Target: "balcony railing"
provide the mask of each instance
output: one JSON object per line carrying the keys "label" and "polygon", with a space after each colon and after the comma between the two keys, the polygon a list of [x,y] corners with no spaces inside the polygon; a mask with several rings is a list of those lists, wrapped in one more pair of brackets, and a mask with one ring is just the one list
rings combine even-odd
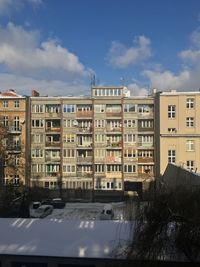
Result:
{"label": "balcony railing", "polygon": [[46,112],[45,115],[45,117],[52,118],[59,118],[61,113],[59,112]]}
{"label": "balcony railing", "polygon": [[149,142],[138,142],[138,146],[140,147],[151,148],[153,147],[153,143]]}
{"label": "balcony railing", "polygon": [[109,117],[120,117],[121,116],[121,112],[106,112],[106,116]]}
{"label": "balcony railing", "polygon": [[77,111],[76,114],[77,117],[92,117],[93,112],[91,111]]}
{"label": "balcony railing", "polygon": [[46,144],[46,147],[59,147],[60,145],[60,141],[54,141],[52,142],[46,142],[45,146]]}
{"label": "balcony railing", "polygon": [[55,177],[59,176],[58,175],[58,172],[46,172],[46,176]]}
{"label": "balcony railing", "polygon": [[56,162],[60,161],[60,157],[56,157],[46,156],[46,161]]}
{"label": "balcony railing", "polygon": [[78,170],[77,175],[77,177],[82,177],[91,178],[93,176],[93,172],[92,171],[88,172],[79,172]]}
{"label": "balcony railing", "polygon": [[87,147],[88,148],[92,148],[92,143],[87,143],[79,144],[78,142],[77,147],[79,148],[83,148]]}
{"label": "balcony railing", "polygon": [[107,127],[106,130],[108,132],[121,132],[122,130],[122,128],[120,127]]}
{"label": "balcony railing", "polygon": [[59,127],[47,127],[46,130],[48,132],[60,132],[61,130],[61,128]]}
{"label": "balcony railing", "polygon": [[8,128],[8,132],[11,133],[21,133],[22,127],[21,126],[17,126],[13,125],[15,126],[9,126]]}
{"label": "balcony railing", "polygon": [[83,133],[92,133],[92,127],[90,127],[86,128],[78,127],[78,132]]}
{"label": "balcony railing", "polygon": [[110,148],[121,148],[122,146],[122,142],[121,141],[117,142],[110,142],[108,141],[106,146]]}
{"label": "balcony railing", "polygon": [[86,156],[88,157],[77,157],[77,163],[88,163],[88,164],[92,163],[92,158],[94,157],[90,156]]}
{"label": "balcony railing", "polygon": [[107,156],[105,160],[106,160],[107,163],[121,163],[122,159],[121,161],[121,157]]}
{"label": "balcony railing", "polygon": [[21,151],[21,146],[9,145],[8,144],[7,148],[6,148],[9,153],[20,153]]}
{"label": "balcony railing", "polygon": [[154,161],[153,157],[138,157],[138,163],[152,163]]}

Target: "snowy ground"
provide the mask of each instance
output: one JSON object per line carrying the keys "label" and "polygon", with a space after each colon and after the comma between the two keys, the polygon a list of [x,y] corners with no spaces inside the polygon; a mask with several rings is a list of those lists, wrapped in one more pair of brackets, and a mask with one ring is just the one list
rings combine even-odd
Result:
{"label": "snowy ground", "polygon": [[[51,215],[50,215],[45,218],[49,219],[53,219],[58,220],[60,219],[65,220],[99,220],[99,218],[100,214],[104,207],[105,203],[66,203],[66,204],[65,208],[61,209],[54,209]],[[118,202],[120,203],[111,203],[113,207],[114,213],[114,220],[127,220],[132,219],[132,216],[134,216],[135,210],[135,203],[129,204],[127,206],[127,204],[123,202]]]}

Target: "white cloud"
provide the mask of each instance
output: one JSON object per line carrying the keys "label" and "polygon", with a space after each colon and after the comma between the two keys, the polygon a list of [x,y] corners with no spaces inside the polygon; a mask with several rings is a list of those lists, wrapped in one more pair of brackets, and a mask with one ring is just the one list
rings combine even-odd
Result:
{"label": "white cloud", "polygon": [[147,96],[148,94],[148,89],[142,86],[141,86],[137,83],[132,83],[127,86],[131,92],[131,95],[134,96]]}
{"label": "white cloud", "polygon": [[133,41],[134,45],[128,48],[124,45],[117,41],[113,41],[111,45],[111,47],[106,58],[109,63],[113,66],[117,68],[126,68],[130,66],[131,65],[137,64],[142,62],[149,58],[151,55],[151,46],[150,48],[151,43],[150,39],[144,36],[136,36]]}
{"label": "white cloud", "polygon": [[8,71],[12,71],[14,73],[25,74],[34,77],[42,77],[54,79],[57,78],[75,78],[82,77],[88,74],[88,72],[77,56],[69,51],[68,49],[63,47],[55,40],[46,40],[40,43],[39,37],[40,35],[38,31],[27,31],[20,26],[16,26],[10,22],[6,28],[0,28],[0,64],[4,65]]}
{"label": "white cloud", "polygon": [[90,94],[90,85],[83,82],[85,81],[79,82],[69,82],[57,80],[33,79],[35,78],[26,77],[21,75],[16,75],[7,73],[3,73],[1,74],[0,75],[0,91],[3,91],[9,89],[15,89],[19,94],[26,95],[31,95],[31,90],[34,89],[38,90],[40,93],[40,95],[58,96],[59,95],[65,96],[70,95],[78,96],[79,95],[85,95]]}
{"label": "white cloud", "polygon": [[26,4],[31,4],[33,6],[37,6],[41,4],[42,4],[42,0],[0,0],[0,15],[4,15],[2,16],[8,15],[12,12],[22,9]]}

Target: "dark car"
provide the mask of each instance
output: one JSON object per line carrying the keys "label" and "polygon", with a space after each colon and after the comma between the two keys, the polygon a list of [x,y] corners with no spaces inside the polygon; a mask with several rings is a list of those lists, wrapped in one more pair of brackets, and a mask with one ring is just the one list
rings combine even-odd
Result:
{"label": "dark car", "polygon": [[55,209],[61,209],[65,207],[65,202],[60,198],[54,198],[56,199],[52,199],[51,204]]}

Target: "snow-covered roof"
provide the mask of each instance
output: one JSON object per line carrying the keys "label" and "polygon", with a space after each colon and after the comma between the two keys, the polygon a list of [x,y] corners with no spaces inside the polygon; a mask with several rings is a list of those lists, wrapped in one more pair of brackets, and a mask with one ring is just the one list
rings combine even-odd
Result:
{"label": "snow-covered roof", "polygon": [[2,92],[0,92],[0,98],[13,98],[14,97],[19,98],[24,97],[16,93],[16,91],[12,89],[9,89],[9,90]]}
{"label": "snow-covered roof", "polygon": [[0,254],[15,255],[47,256],[64,257],[75,257],[98,258],[124,258],[120,252],[120,251],[126,247],[132,235],[130,234],[131,224],[130,222],[120,221],[72,221],[53,219],[33,219],[15,218],[11,219],[5,218],[0,218]]}

